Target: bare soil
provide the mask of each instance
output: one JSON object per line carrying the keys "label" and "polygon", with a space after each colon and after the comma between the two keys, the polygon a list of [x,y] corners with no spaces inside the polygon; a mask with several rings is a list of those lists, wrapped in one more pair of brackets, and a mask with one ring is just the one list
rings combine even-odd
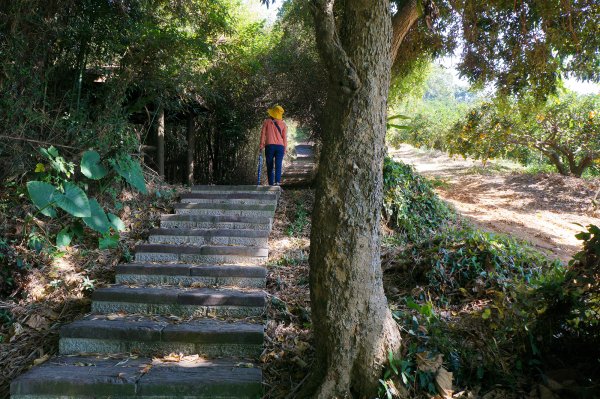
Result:
{"label": "bare soil", "polygon": [[600,209],[594,206],[592,201],[600,188],[600,179],[582,179],[547,173],[533,174],[527,173],[515,166],[505,166],[501,163],[489,162],[484,169],[481,162],[460,157],[453,158],[442,152],[420,150],[408,145],[403,145],[398,149],[389,152],[391,156],[415,167],[418,172],[435,181],[438,194],[446,201],[454,206],[457,211],[479,227],[487,231],[505,233],[528,242],[552,257],[567,261],[581,248],[581,243],[574,236],[590,224],[600,225]]}

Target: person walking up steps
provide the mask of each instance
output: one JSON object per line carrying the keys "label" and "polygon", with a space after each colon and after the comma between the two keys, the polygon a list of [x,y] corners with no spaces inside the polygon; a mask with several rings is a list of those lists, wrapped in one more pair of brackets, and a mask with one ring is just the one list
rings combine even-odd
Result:
{"label": "person walking up steps", "polygon": [[280,185],[281,179],[283,159],[287,149],[287,126],[282,118],[284,110],[281,106],[275,105],[267,110],[269,117],[263,123],[260,142],[260,151],[264,148],[266,161],[268,179],[269,185]]}

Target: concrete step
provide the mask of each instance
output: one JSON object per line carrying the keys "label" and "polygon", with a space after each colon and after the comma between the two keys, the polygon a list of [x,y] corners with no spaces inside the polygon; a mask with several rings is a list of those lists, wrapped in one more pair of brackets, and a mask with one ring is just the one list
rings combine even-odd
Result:
{"label": "concrete step", "polygon": [[275,203],[271,204],[248,205],[242,204],[198,204],[183,203],[179,204],[175,204],[174,209],[176,214],[187,215],[201,215],[224,216],[238,216],[261,217],[268,217],[272,218],[274,216],[276,205]]}
{"label": "concrete step", "polygon": [[239,367],[240,362],[236,360],[208,360],[192,357],[176,362],[169,362],[145,358],[107,358],[94,356],[80,357],[61,356],[52,359],[20,376],[11,383],[11,399],[55,399],[130,398],[147,398],[160,399],[182,397],[191,399],[202,398],[244,398],[255,399],[262,396],[262,371],[257,367]]}
{"label": "concrete step", "polygon": [[136,247],[136,251],[135,258],[136,262],[181,262],[204,263],[240,263],[263,264],[267,261],[268,255],[268,249],[266,248],[243,246],[204,246],[184,245],[162,244],[141,244]]}
{"label": "concrete step", "polygon": [[150,231],[149,242],[155,244],[178,244],[201,245],[242,245],[268,248],[268,241],[269,231],[265,230],[224,229],[196,229],[172,228],[170,229],[153,229]]}
{"label": "concrete step", "polygon": [[276,186],[241,185],[199,185],[191,187],[191,193],[211,193],[230,194],[253,193],[270,193],[278,196],[280,193],[280,188]]}
{"label": "concrete step", "polygon": [[260,316],[265,311],[265,292],[256,290],[252,291],[244,291],[228,289],[221,289],[199,288],[195,289],[168,287],[132,287],[116,285],[111,287],[98,289],[92,294],[92,313],[116,313],[122,311],[128,313],[203,317],[210,316],[222,316],[237,317]]}
{"label": "concrete step", "polygon": [[160,224],[161,228],[189,228],[212,229],[249,229],[270,231],[272,223],[272,219],[267,217],[226,216],[189,215],[162,215]]}
{"label": "concrete step", "polygon": [[203,287],[226,286],[233,286],[245,288],[265,288],[267,271],[263,266],[218,265],[168,264],[133,263],[116,266],[116,284],[159,284]]}
{"label": "concrete step", "polygon": [[62,356],[86,353],[135,353],[141,356],[158,356],[170,353],[189,355],[197,354],[210,357],[259,357],[262,351],[264,330],[263,325],[239,322],[235,323],[209,319],[176,323],[165,318],[150,318],[142,316],[112,315],[108,317],[103,315],[92,315],[62,327],[60,333],[59,352]]}
{"label": "concrete step", "polygon": [[198,193],[185,193],[180,195],[180,199],[182,203],[202,203],[225,204],[245,204],[249,205],[268,204],[276,205],[277,201],[277,195],[273,193],[269,192],[226,193],[225,194],[221,193],[202,192]]}

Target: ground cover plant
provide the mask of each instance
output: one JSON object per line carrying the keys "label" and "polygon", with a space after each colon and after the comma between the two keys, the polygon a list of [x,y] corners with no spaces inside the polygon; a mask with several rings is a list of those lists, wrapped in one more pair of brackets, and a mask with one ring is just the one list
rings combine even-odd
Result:
{"label": "ground cover plant", "polygon": [[[396,319],[407,337],[401,357],[391,359],[381,384],[381,395],[389,397],[414,397],[418,395],[445,394],[454,389],[483,394],[495,393],[507,397],[538,397],[546,391],[557,397],[587,397],[598,393],[598,368],[593,365],[598,354],[592,350],[586,358],[571,358],[566,351],[555,350],[559,347],[585,345],[598,346],[595,299],[584,298],[582,292],[569,287],[584,274],[590,282],[591,271],[578,272],[579,260],[595,252],[595,226],[579,237],[586,240],[584,251],[576,256],[569,267],[547,257],[524,243],[504,235],[480,231],[457,218],[431,229],[427,223],[432,217],[447,218],[448,210],[436,211],[431,207],[424,207],[421,215],[413,215],[411,222],[419,221],[419,216],[427,216],[422,222],[425,234],[412,241],[407,240],[400,224],[386,240],[382,264],[386,289]],[[580,377],[570,381],[556,370],[570,360],[575,368],[584,368]],[[422,178],[424,186],[432,191],[432,185]],[[418,195],[397,200],[401,203]]]}

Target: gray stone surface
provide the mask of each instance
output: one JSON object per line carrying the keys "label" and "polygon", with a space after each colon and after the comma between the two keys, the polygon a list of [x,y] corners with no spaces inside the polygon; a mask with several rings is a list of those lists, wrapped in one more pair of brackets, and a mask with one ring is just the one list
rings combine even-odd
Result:
{"label": "gray stone surface", "polygon": [[185,361],[173,363],[157,363],[148,358],[106,359],[99,357],[58,357],[35,368],[14,380],[11,386],[11,397],[20,399],[31,398],[155,398],[248,398],[255,399],[262,395],[262,371],[258,368],[236,367],[236,360],[230,361],[208,360]]}
{"label": "gray stone surface", "polygon": [[92,296],[93,306],[97,303],[102,302],[121,302],[148,304],[175,305],[220,306],[244,306],[253,307],[265,305],[265,292],[256,290],[252,291],[243,291],[228,289],[191,288],[153,287],[141,287],[114,286],[107,288],[103,288],[95,290]]}
{"label": "gray stone surface", "polygon": [[189,215],[163,215],[160,222],[161,228],[188,228],[211,229],[242,229],[265,230],[270,231],[272,222],[272,218],[260,217],[222,216]]}
{"label": "gray stone surface", "polygon": [[138,316],[120,316],[112,319],[101,315],[92,315],[62,327],[59,349],[62,355],[85,353],[135,353],[146,356],[168,353],[200,354],[212,356],[236,355],[234,348],[240,352],[236,356],[260,356],[263,341],[264,329],[262,325],[246,323],[230,323],[218,320],[201,320],[185,322],[176,324],[167,320],[153,320]]}

